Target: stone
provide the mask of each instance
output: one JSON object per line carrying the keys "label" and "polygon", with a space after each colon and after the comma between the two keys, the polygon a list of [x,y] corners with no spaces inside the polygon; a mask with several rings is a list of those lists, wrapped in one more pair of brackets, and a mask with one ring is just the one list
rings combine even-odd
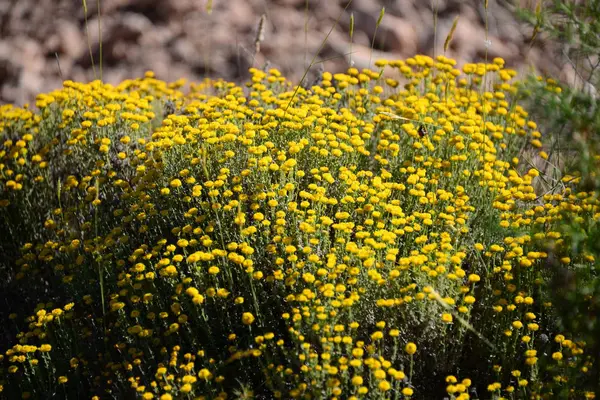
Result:
{"label": "stone", "polygon": [[[141,76],[144,71],[153,69],[161,79],[201,81],[206,75],[237,81],[247,78],[249,66],[263,67],[268,62],[297,83],[312,59],[325,60],[325,68],[333,72],[345,71],[352,61],[357,68],[367,67],[379,58],[405,58],[418,54],[442,54],[444,41],[455,15],[461,16],[448,54],[460,62],[482,62],[485,56],[484,10],[479,0],[436,0],[438,17],[437,35],[434,42],[433,12],[430,1],[412,0],[356,0],[344,11],[345,2],[318,0],[308,0],[308,15],[305,10],[306,0],[212,0],[211,14],[207,9],[208,0],[102,0],[101,9],[104,79],[111,83]],[[95,79],[87,44],[91,44],[95,67],[99,64],[98,10],[96,1],[87,1],[88,28],[86,32],[82,2],[70,0],[9,0],[0,3],[0,102],[28,102],[33,100],[36,90],[49,90],[62,86],[62,79],[85,80]],[[506,59],[508,68],[527,70],[531,64],[541,71],[559,71],[562,67],[555,59],[551,40],[540,36],[530,49],[531,30],[518,21],[507,3],[490,0],[488,13],[490,45],[487,58],[499,56]],[[254,54],[257,23],[263,13],[267,15],[265,38],[258,54]],[[375,50],[371,46],[380,10],[384,4],[387,9],[375,36]],[[356,17],[351,57],[349,29],[351,12]],[[59,73],[55,53],[59,56],[63,77]],[[308,31],[305,37],[305,25],[308,21]]]}

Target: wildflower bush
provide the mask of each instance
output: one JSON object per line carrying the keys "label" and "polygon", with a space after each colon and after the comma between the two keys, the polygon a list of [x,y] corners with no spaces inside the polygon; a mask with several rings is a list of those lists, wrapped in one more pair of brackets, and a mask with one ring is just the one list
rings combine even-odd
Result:
{"label": "wildflower bush", "polygon": [[[96,81],[88,84],[65,81],[63,89],[39,96],[34,107],[1,106],[0,190],[2,299],[4,304],[0,387],[7,398],[219,398],[377,399],[594,398],[595,384],[587,374],[597,360],[586,352],[586,343],[566,331],[559,331],[550,293],[555,274],[547,265],[550,255],[566,269],[591,268],[596,262],[592,254],[571,248],[574,238],[558,227],[566,216],[595,225],[600,218],[597,195],[578,190],[573,176],[564,176],[559,187],[541,192],[544,177],[531,160],[547,158],[540,131],[518,102],[519,86],[501,59],[456,69],[454,59],[416,56],[405,61],[377,61],[378,71],[350,69],[344,74],[323,73],[320,85],[307,89],[288,83],[277,71],[251,69],[252,77],[245,87],[222,81],[207,81],[182,91],[183,81],[166,84],[151,74],[113,86]],[[548,81],[544,89],[554,97],[560,88]]]}

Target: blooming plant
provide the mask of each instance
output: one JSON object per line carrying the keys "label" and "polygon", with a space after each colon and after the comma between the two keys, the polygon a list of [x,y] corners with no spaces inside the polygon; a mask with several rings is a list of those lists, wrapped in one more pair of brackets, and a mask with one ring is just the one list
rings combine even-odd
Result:
{"label": "blooming plant", "polygon": [[[0,106],[0,188],[2,296],[10,315],[0,315],[6,332],[0,340],[0,390],[10,398],[90,397],[159,399],[202,398],[404,399],[409,398],[595,398],[586,374],[595,361],[578,338],[556,330],[548,290],[552,277],[546,266],[549,242],[565,268],[595,264],[592,254],[570,253],[568,236],[556,228],[565,213],[590,222],[600,219],[598,198],[593,193],[577,191],[575,176],[565,176],[553,190],[540,191],[544,178],[532,161],[547,159],[537,126],[518,103],[519,87],[501,59],[456,69],[454,59],[416,56],[405,61],[377,61],[378,71],[350,69],[344,74],[323,73],[319,85],[308,89],[292,85],[275,70],[251,69],[252,78],[245,87],[222,81],[207,81],[182,91],[183,81],[166,84],[151,74],[113,86],[96,81],[88,84],[65,81],[63,89],[38,96],[35,107]],[[550,94],[559,90],[552,82],[546,83]]]}

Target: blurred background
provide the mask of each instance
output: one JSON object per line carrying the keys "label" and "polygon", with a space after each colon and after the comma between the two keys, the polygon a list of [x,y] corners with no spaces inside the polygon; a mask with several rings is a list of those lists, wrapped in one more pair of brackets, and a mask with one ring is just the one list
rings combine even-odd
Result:
{"label": "blurred background", "polygon": [[[0,0],[0,102],[21,104],[31,101],[37,93],[49,91],[61,86],[63,80],[89,81],[99,76],[100,35],[97,22],[101,20],[103,63],[103,81],[110,83],[141,76],[146,70],[153,70],[160,79],[171,81],[181,78],[198,81],[205,77],[218,77],[235,81],[244,80],[249,66],[277,68],[293,81],[298,82],[315,54],[322,48],[315,60],[323,62],[325,70],[336,72],[347,69],[351,62],[360,69],[380,58],[404,58],[419,54],[433,55],[443,53],[443,44],[456,16],[461,16],[447,55],[454,58],[460,63],[484,61],[487,46],[488,58],[503,57],[509,66],[519,71],[534,71],[567,79],[574,73],[568,63],[560,62],[551,43],[540,36],[532,43],[533,28],[521,22],[514,12],[516,6],[535,8],[535,1],[489,1],[487,11],[488,39],[486,43],[486,12],[483,0],[355,0],[344,10],[349,0],[102,0],[99,14],[96,0],[87,0],[86,8],[81,0]],[[260,18],[264,13],[263,41],[257,54],[255,44]],[[352,46],[349,31],[351,14],[355,15]],[[386,12],[376,30],[377,21],[384,6]],[[328,32],[335,27],[321,48]]]}

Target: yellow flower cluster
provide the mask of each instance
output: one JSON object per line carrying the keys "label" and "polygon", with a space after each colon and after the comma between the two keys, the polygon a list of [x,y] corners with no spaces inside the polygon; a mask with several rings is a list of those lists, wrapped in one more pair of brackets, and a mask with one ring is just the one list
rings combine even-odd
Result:
{"label": "yellow flower cluster", "polygon": [[[12,394],[47,397],[54,386],[71,395],[128,395],[143,399],[224,398],[249,393],[278,398],[469,398],[473,391],[504,398],[551,395],[567,385],[578,395],[585,393],[566,377],[586,373],[594,360],[585,353],[585,344],[554,333],[545,267],[551,247],[564,266],[594,264],[591,254],[570,254],[569,238],[557,228],[565,213],[582,220],[600,220],[598,197],[575,189],[576,177],[564,177],[560,190],[544,191],[544,175],[530,160],[547,158],[537,126],[515,101],[514,73],[499,58],[488,64],[467,64],[460,71],[451,58],[418,56],[404,61],[377,61],[378,71],[350,69],[344,74],[323,73],[320,84],[309,89],[291,85],[277,70],[253,70],[245,87],[222,81],[207,81],[182,92],[183,81],[167,84],[152,75],[118,84],[64,82],[64,89],[38,96],[35,107],[0,106],[0,212],[10,239],[0,247],[5,256],[0,268],[11,273],[6,287],[15,297],[12,339],[19,343],[0,356],[0,389]],[[54,310],[49,301],[68,305]]]}

